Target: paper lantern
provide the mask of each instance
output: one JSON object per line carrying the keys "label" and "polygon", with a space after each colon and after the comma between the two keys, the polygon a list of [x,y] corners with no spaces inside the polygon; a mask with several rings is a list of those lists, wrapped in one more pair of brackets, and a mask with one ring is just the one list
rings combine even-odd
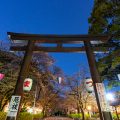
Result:
{"label": "paper lantern", "polygon": [[119,81],[120,79],[120,74],[117,74]]}
{"label": "paper lantern", "polygon": [[62,78],[60,77],[58,77],[58,83],[61,84],[62,80]]}
{"label": "paper lantern", "polygon": [[33,80],[29,78],[26,78],[24,81],[23,86],[23,90],[26,91],[30,91],[32,87]]}
{"label": "paper lantern", "polygon": [[3,79],[5,75],[1,73],[0,74],[0,80],[2,80]]}
{"label": "paper lantern", "polygon": [[91,78],[87,78],[86,80],[85,78],[85,86],[86,90],[90,93],[93,92],[94,88],[93,87],[93,82]]}

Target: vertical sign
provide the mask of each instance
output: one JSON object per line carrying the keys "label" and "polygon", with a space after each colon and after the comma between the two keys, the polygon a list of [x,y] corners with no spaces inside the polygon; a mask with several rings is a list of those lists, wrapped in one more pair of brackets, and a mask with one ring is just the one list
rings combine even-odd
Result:
{"label": "vertical sign", "polygon": [[108,103],[106,99],[106,98],[105,94],[106,96],[104,84],[102,83],[96,83],[96,86],[99,99],[102,112],[103,111],[105,111],[110,112],[110,108]]}
{"label": "vertical sign", "polygon": [[14,117],[16,117],[18,110],[20,102],[21,96],[12,96],[9,107],[8,114],[7,116]]}

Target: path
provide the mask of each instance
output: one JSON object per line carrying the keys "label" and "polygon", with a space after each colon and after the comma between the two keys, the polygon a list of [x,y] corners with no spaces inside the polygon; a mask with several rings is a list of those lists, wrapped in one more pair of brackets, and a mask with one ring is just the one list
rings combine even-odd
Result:
{"label": "path", "polygon": [[47,117],[49,118],[44,118],[44,120],[73,120],[73,119],[65,117]]}

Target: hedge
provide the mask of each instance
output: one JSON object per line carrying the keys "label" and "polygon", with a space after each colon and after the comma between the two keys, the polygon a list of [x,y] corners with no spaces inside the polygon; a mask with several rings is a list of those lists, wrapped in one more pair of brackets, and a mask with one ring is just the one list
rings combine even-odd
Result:
{"label": "hedge", "polygon": [[[112,115],[113,119],[116,120],[117,120],[117,117],[115,113],[113,114]],[[119,115],[119,120],[120,118],[120,113]]]}
{"label": "hedge", "polygon": [[4,112],[1,112],[0,110],[0,120],[5,120],[6,119],[6,115],[8,115]]}
{"label": "hedge", "polygon": [[[68,117],[75,118],[82,118],[82,114],[69,114]],[[91,118],[90,117],[90,115],[89,114],[85,114],[85,119]]]}
{"label": "hedge", "polygon": [[29,113],[25,112],[21,113],[20,113],[18,117],[18,120],[33,120],[33,115]]}
{"label": "hedge", "polygon": [[[38,118],[43,118],[43,114],[42,113],[38,114],[35,114],[33,115],[27,112],[23,112],[19,114],[21,115],[18,116],[18,120],[33,120],[33,118],[37,119]],[[6,118],[7,113],[0,111],[0,120],[5,120]]]}
{"label": "hedge", "polygon": [[75,118],[82,118],[82,114],[69,114],[68,117]]}
{"label": "hedge", "polygon": [[42,113],[38,113],[40,114],[35,114],[34,113],[33,118],[37,119],[35,118],[43,118],[44,117]]}

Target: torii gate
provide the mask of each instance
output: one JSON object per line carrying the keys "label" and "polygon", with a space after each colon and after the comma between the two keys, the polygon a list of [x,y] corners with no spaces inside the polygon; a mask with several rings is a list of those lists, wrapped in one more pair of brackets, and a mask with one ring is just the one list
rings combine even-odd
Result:
{"label": "torii gate", "polygon": [[[85,51],[86,52],[89,65],[94,88],[96,98],[99,111],[100,115],[100,120],[112,120],[112,118],[110,112],[106,112],[101,109],[101,107],[97,89],[97,83],[101,83],[100,77],[97,70],[95,63],[95,60],[93,51],[103,51],[98,47],[92,47],[91,41],[99,43],[100,42],[107,42],[113,36],[107,35],[42,35],[17,33],[7,32],[8,36],[12,41],[13,42],[22,42],[27,41],[27,45],[19,46],[11,46],[10,50],[11,49],[13,51],[25,51],[25,53],[22,65],[20,71],[18,79],[16,85],[14,93],[14,95],[18,95],[22,97],[23,95],[23,84],[24,80],[28,74],[29,72],[30,63],[31,61],[33,52],[81,52]],[[42,43],[46,44],[47,43],[51,44],[52,43],[56,44],[56,47],[49,47],[41,46],[37,46],[36,43]],[[64,47],[63,44],[80,44],[82,43],[85,45],[81,47]],[[15,118],[7,117],[7,119],[5,120],[15,120]],[[20,110],[20,107],[19,108]]]}

